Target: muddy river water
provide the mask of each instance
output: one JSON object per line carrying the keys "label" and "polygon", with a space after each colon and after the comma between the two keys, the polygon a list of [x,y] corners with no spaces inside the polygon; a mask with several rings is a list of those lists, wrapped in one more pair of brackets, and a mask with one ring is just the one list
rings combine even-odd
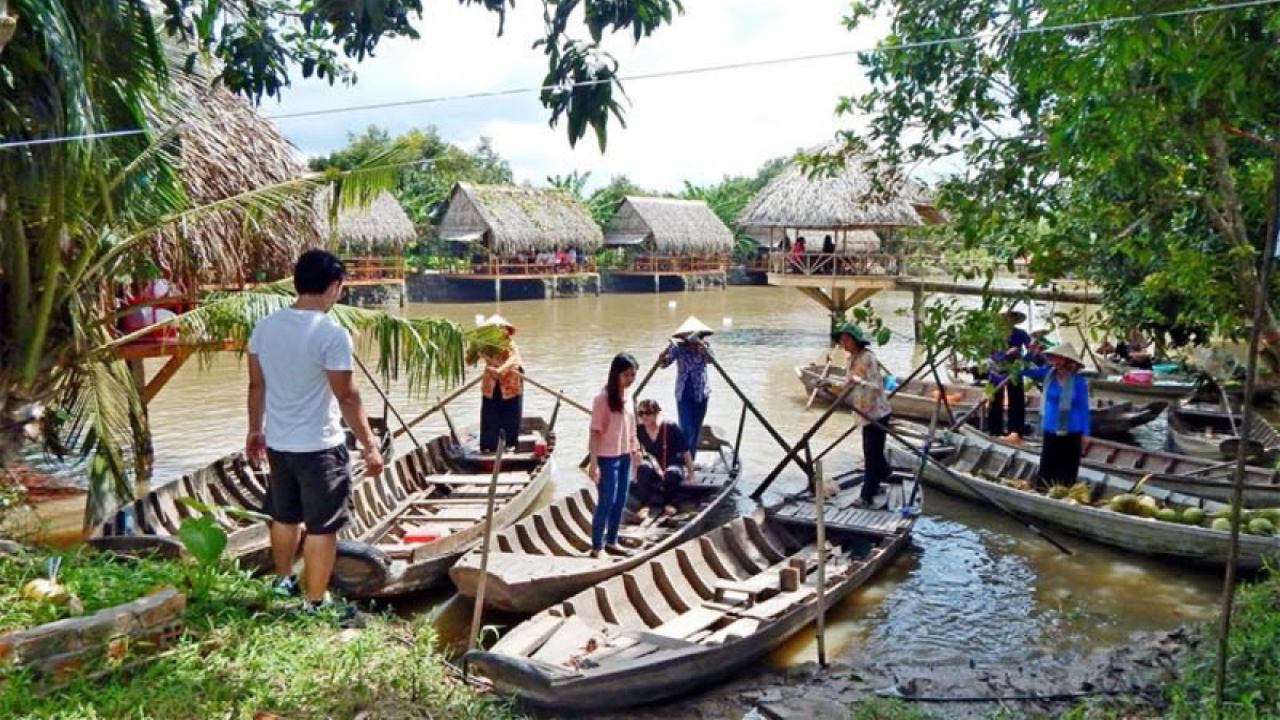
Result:
{"label": "muddy river water", "polygon": [[[833,610],[828,626],[828,651],[834,657],[874,656],[887,662],[925,661],[936,665],[1021,666],[1060,649],[1084,649],[1124,642],[1132,631],[1165,629],[1210,615],[1218,578],[1200,571],[1126,555],[1072,538],[1064,538],[1075,553],[1067,557],[997,512],[935,493],[926,494],[925,516],[918,525],[913,547],[880,578]],[[797,364],[822,361],[828,348],[824,311],[797,291],[782,288],[733,287],[723,291],[646,295],[604,295],[502,304],[500,311],[519,328],[517,338],[530,376],[585,403],[603,384],[611,356],[621,350],[634,352],[646,370],[679,322],[692,313],[719,331],[713,342],[720,362],[785,437],[796,440],[818,416],[820,409],[805,410],[806,396],[793,371]],[[190,362],[152,404],[158,479],[171,478],[237,448],[244,438],[244,365],[234,356],[222,356],[204,369]],[[881,293],[872,302],[898,335],[877,353],[901,377],[919,360],[919,351],[910,341],[909,294]],[[554,491],[564,493],[587,481],[575,465],[585,450],[586,417],[567,407],[562,409]],[[751,419],[744,440],[741,508],[751,507],[746,495],[782,456],[781,448]],[[715,377],[708,421],[733,433],[742,405],[720,378]],[[410,305],[405,313],[442,315],[470,325],[495,305]],[[769,662],[782,666],[812,660],[816,654],[811,632],[803,633],[774,653]],[[674,370],[659,371],[645,393],[673,410]],[[459,424],[478,420],[479,391],[455,401],[450,413]],[[443,592],[445,634],[458,633],[468,614]],[[860,460],[856,433],[827,462],[836,471]],[[851,417],[841,414],[818,433],[814,447],[824,447],[850,425]],[[530,387],[525,413],[549,413],[554,400]],[[406,415],[428,404],[428,397],[407,398],[401,387],[390,392]],[[797,489],[804,481],[793,467],[773,488],[783,492]],[[444,430],[429,424],[419,437]]]}

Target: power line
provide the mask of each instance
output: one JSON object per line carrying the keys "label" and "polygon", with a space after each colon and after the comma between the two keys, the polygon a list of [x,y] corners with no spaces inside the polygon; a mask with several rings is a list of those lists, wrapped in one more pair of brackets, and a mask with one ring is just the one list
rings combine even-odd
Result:
{"label": "power line", "polygon": [[[528,86],[486,91],[436,96],[399,101],[345,106],[264,116],[268,120],[283,121],[367,111],[509,96],[588,87],[614,82],[632,82],[810,62],[869,54],[879,54],[1005,38],[1100,28],[1104,30],[1145,21],[1224,12],[1280,4],[1280,0],[1239,0],[1235,2],[1150,13],[1119,16],[1053,25],[1044,25],[1006,30],[990,30],[967,35],[907,42],[896,44],[730,63],[725,63],[552,85]],[[155,129],[141,128],[26,140],[0,142],[0,150],[4,150],[74,141],[110,138],[144,134]]]}

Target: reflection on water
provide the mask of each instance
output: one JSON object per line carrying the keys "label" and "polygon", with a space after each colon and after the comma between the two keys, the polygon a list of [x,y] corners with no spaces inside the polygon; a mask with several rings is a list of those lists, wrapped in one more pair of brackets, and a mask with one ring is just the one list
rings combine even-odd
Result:
{"label": "reflection on water", "polygon": [[[1000,664],[1025,660],[1051,648],[1121,642],[1133,630],[1167,628],[1205,613],[1216,585],[1213,576],[1127,556],[1072,538],[1062,538],[1076,553],[1066,558],[1015,523],[987,509],[930,492],[912,551],[903,556],[880,578],[833,610],[829,627],[831,655],[871,655],[886,662],[928,655],[936,662]],[[785,438],[797,439],[820,414],[821,408],[805,411],[806,396],[794,373],[794,365],[823,361],[828,351],[827,320],[819,306],[792,289],[734,287],[725,291],[653,295],[610,295],[503,304],[500,311],[519,328],[517,335],[530,376],[585,402],[603,385],[612,354],[631,350],[646,369],[687,314],[694,314],[720,332],[713,341],[719,360]],[[158,479],[171,478],[240,447],[245,433],[243,362],[223,355],[204,371],[192,365],[182,369],[152,404]],[[897,336],[877,353],[889,367],[904,376],[920,358],[909,338],[909,294],[881,293],[871,301]],[[586,482],[576,464],[585,452],[586,417],[566,406],[560,409],[559,444],[554,474],[558,494]],[[744,475],[740,508],[752,506],[745,494],[781,459],[782,450],[752,419],[742,447]],[[443,593],[400,607],[405,613],[435,605],[439,626],[452,641],[465,637],[470,605]],[[742,406],[717,376],[708,418],[733,436]],[[469,325],[496,305],[410,305],[407,313],[443,315]],[[774,662],[790,663],[814,658],[812,632],[805,632],[775,654]],[[646,394],[673,411],[674,370],[657,372]],[[857,432],[828,457],[832,472],[859,461]],[[479,393],[461,397],[450,409],[455,422],[468,425],[478,418]],[[849,427],[850,416],[840,413],[814,437],[814,448],[824,447]],[[430,398],[408,398],[398,385],[389,394],[407,417],[444,389],[434,388]],[[549,414],[554,401],[530,387],[525,412]],[[773,488],[780,493],[800,489],[804,479],[790,466]],[[445,430],[437,415],[416,433],[421,438]],[[485,622],[508,625],[515,618],[494,616]],[[365,399],[376,410],[376,396],[369,390]]]}

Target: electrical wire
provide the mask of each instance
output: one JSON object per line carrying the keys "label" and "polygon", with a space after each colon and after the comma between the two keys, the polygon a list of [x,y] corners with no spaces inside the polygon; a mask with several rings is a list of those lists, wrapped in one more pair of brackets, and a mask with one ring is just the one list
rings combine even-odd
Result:
{"label": "electrical wire", "polygon": [[[366,111],[500,97],[588,87],[615,82],[632,82],[810,62],[869,54],[887,54],[892,52],[1023,36],[1101,28],[1105,31],[1116,27],[1144,21],[1224,12],[1280,4],[1280,0],[1239,0],[1234,2],[1150,13],[1119,16],[1053,25],[1046,25],[1004,30],[992,30],[966,35],[826,52],[694,67],[551,85],[531,86],[427,97],[408,100],[345,106],[264,116],[267,120],[284,121]],[[132,129],[0,142],[0,151],[43,145],[146,134],[154,129]]]}

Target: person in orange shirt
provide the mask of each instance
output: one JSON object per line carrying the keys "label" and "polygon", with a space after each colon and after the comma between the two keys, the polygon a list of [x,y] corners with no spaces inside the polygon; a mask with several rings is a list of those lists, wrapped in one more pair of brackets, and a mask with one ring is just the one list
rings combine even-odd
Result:
{"label": "person in orange shirt", "polygon": [[501,327],[507,335],[507,343],[502,349],[484,349],[479,354],[485,365],[481,387],[482,395],[480,433],[480,449],[484,454],[497,451],[499,431],[505,432],[505,441],[508,448],[517,447],[522,417],[523,393],[523,366],[519,350],[513,338],[516,328],[500,315],[494,314],[485,321],[486,325]]}

